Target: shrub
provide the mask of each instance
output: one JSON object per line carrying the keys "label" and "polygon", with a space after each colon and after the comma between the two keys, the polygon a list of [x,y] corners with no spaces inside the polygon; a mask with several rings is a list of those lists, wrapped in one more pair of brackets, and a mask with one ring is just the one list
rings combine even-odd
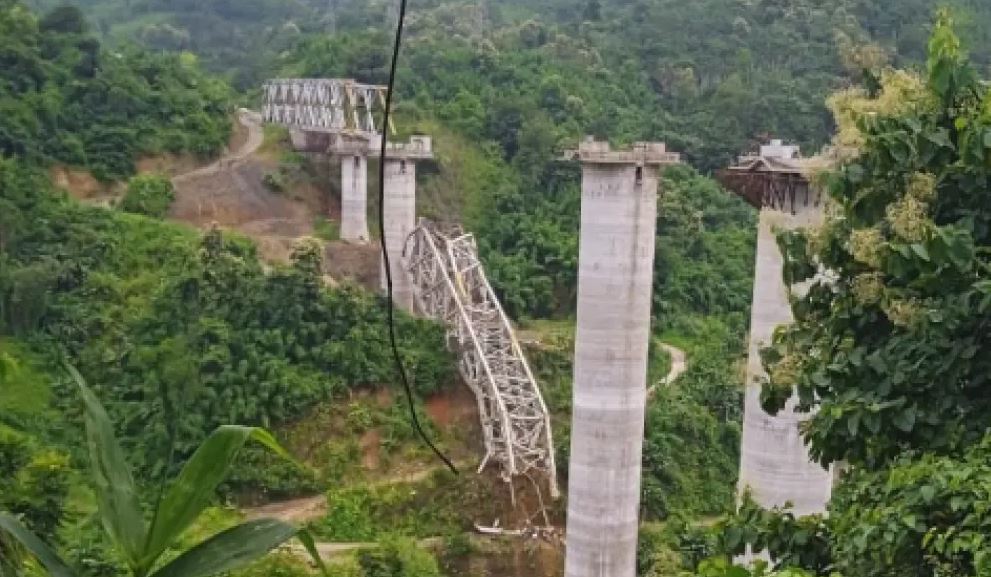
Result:
{"label": "shrub", "polygon": [[314,220],[313,227],[315,236],[321,240],[330,241],[335,241],[340,239],[340,228],[339,223],[327,219],[322,217],[319,217]]}
{"label": "shrub", "polygon": [[246,568],[232,573],[229,577],[308,577],[314,574],[306,563],[296,555],[288,552],[278,552],[267,556]]}
{"label": "shrub", "polygon": [[129,182],[127,191],[121,202],[120,207],[123,211],[162,219],[167,213],[175,197],[174,189],[170,180],[166,176],[146,174],[133,177]]}
{"label": "shrub", "polygon": [[364,577],[440,577],[440,571],[436,560],[430,553],[419,548],[414,541],[402,539],[384,541],[380,547],[359,552],[358,561],[364,573]]}

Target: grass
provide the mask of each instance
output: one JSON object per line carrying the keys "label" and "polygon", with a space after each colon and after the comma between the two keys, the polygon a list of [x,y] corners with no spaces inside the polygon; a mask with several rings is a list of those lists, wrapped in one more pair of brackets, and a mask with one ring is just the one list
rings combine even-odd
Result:
{"label": "grass", "polygon": [[273,159],[279,159],[289,146],[289,141],[290,137],[288,128],[271,124],[265,124],[263,128],[263,142],[258,152]]}
{"label": "grass", "polygon": [[340,226],[338,222],[330,220],[324,217],[318,216],[313,220],[313,228],[315,236],[320,239],[326,241],[335,241],[340,239]]}
{"label": "grass", "polygon": [[390,535],[418,538],[436,537],[471,530],[473,518],[496,518],[499,514],[492,484],[502,482],[470,474],[455,477],[445,470],[439,470],[425,480],[414,483],[400,483],[387,485],[359,486],[342,489],[333,489],[328,492],[328,511],[327,516],[313,524],[313,530],[323,540],[338,542],[373,542]]}

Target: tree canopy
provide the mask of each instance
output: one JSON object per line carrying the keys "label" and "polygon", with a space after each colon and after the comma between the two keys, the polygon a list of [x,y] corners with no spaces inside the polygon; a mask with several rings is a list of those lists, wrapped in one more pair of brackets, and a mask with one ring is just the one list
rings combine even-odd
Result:
{"label": "tree canopy", "polygon": [[791,282],[812,282],[809,292],[794,302],[795,324],[778,332],[766,356],[770,377],[764,388],[765,407],[774,412],[797,389],[801,410],[815,411],[802,429],[813,456],[823,464],[838,463],[844,470],[826,516],[795,519],[788,511],[762,512],[750,503],[725,528],[728,549],[740,553],[746,543],[766,550],[781,566],[798,566],[824,576],[837,572],[847,577],[893,577],[980,576],[991,570],[988,470],[991,415],[987,382],[991,365],[991,290],[989,262],[991,235],[991,117],[988,113],[991,96],[963,52],[947,12],[939,16],[930,41],[926,76],[920,79],[890,70],[878,71],[876,89],[850,92],[835,100],[841,124],[837,153],[842,166],[827,178],[833,207],[822,230],[783,235],[780,239],[785,256],[784,277]]}

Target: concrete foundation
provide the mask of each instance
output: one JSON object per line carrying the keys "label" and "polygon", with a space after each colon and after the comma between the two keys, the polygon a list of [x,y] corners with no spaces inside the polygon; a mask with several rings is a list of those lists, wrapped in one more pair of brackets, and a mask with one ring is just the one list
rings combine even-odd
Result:
{"label": "concrete foundation", "polygon": [[[414,161],[403,159],[385,159],[384,196],[384,222],[386,246],[390,259],[394,301],[396,305],[409,311],[413,309],[413,293],[408,273],[402,265],[403,250],[408,237],[416,226],[415,202],[416,166]],[[387,289],[384,258],[382,264],[381,284],[383,292]]]}
{"label": "concrete foundation", "polygon": [[606,143],[585,142],[577,155],[583,162],[576,346],[574,370],[574,394],[568,498],[566,577],[631,577],[635,576],[648,347],[650,327],[659,164],[669,157],[661,145],[638,145],[633,152],[610,152]]}
{"label": "concrete foundation", "polygon": [[824,512],[831,495],[832,474],[810,460],[807,449],[799,433],[799,425],[808,415],[794,412],[794,399],[774,418],[762,410],[760,402],[760,382],[766,374],[760,360],[760,350],[769,344],[776,328],[793,322],[788,290],[782,279],[783,259],[775,238],[775,230],[814,227],[823,223],[823,211],[821,205],[798,203],[795,214],[765,207],[760,215],[747,373],[747,384],[741,458],[740,491],[749,488],[756,502],[767,508],[783,506],[788,502],[793,503],[795,515],[804,515]]}
{"label": "concrete foundation", "polygon": [[367,155],[343,155],[341,159],[341,239],[350,242],[366,242],[370,239],[367,219]]}

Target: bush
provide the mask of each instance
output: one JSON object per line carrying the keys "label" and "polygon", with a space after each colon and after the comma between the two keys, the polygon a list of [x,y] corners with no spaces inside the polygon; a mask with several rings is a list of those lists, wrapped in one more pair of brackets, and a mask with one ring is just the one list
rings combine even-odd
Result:
{"label": "bush", "polygon": [[309,577],[314,575],[307,563],[294,554],[286,552],[277,552],[263,558],[245,569],[231,573],[229,577]]}
{"label": "bush", "polygon": [[374,540],[387,535],[398,535],[420,538],[434,537],[469,530],[474,518],[490,518],[500,515],[494,497],[495,485],[502,481],[477,477],[453,477],[445,470],[435,473],[428,479],[412,484],[398,484],[386,486],[361,486],[328,491],[328,515],[312,528],[324,540],[357,542]]}
{"label": "bush", "polygon": [[276,171],[266,173],[263,177],[262,181],[265,186],[272,191],[281,193],[285,191],[288,184],[288,177],[281,169]]}
{"label": "bush", "polygon": [[0,510],[6,510],[22,517],[25,524],[30,530],[47,538],[54,536],[64,508],[68,491],[70,467],[68,458],[64,455],[50,450],[37,450],[31,438],[0,425]]}
{"label": "bush", "polygon": [[120,207],[123,211],[136,214],[140,214],[155,218],[163,218],[167,214],[170,207],[175,198],[174,188],[170,180],[166,176],[149,174],[132,177],[129,182],[127,191],[121,202]]}
{"label": "bush", "polygon": [[440,571],[436,560],[430,553],[419,548],[414,541],[401,539],[383,541],[380,547],[359,552],[358,561],[363,571],[364,577],[440,577]]}
{"label": "bush", "polygon": [[330,241],[334,241],[339,240],[340,236],[339,223],[327,219],[322,217],[319,217],[314,220],[313,227],[315,236],[321,240]]}
{"label": "bush", "polygon": [[290,499],[318,492],[320,484],[315,471],[303,469],[258,447],[249,446],[245,448],[239,456],[237,465],[229,475],[223,487],[223,492],[229,495],[233,493],[240,494],[246,493],[264,497],[270,500]]}

